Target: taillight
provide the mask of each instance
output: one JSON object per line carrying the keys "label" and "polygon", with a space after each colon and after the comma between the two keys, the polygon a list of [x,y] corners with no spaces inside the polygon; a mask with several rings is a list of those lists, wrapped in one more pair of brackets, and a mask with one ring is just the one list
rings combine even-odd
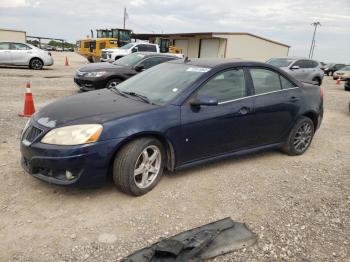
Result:
{"label": "taillight", "polygon": [[320,88],[320,96],[323,100],[324,94],[323,88]]}

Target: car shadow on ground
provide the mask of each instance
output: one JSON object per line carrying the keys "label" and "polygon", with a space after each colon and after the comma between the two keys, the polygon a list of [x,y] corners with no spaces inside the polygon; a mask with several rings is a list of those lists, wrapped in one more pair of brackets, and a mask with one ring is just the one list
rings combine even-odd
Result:
{"label": "car shadow on ground", "polygon": [[0,69],[15,69],[28,70],[32,72],[35,71],[49,71],[54,69],[52,68],[43,67],[41,70],[36,70],[28,68],[28,66],[12,66],[2,65],[1,64]]}
{"label": "car shadow on ground", "polygon": [[[38,183],[46,189],[51,190],[53,194],[59,194],[65,196],[65,197],[81,199],[86,198],[92,198],[108,196],[115,195],[112,197],[118,197],[118,199],[131,199],[136,198],[122,192],[117,189],[113,182],[112,176],[109,176],[105,184],[99,187],[93,188],[84,188],[66,187],[47,183],[38,179]],[[230,157],[187,168],[179,170],[174,172],[166,171],[164,175],[169,179],[178,179],[182,177],[193,175],[197,175],[204,169],[208,169],[212,170],[215,169],[220,170],[223,165],[229,164],[248,163],[252,161],[256,161],[273,155],[280,154],[283,156],[283,154],[277,150],[265,150],[259,152],[242,155],[240,156]],[[156,187],[161,187],[162,183],[160,182]]]}

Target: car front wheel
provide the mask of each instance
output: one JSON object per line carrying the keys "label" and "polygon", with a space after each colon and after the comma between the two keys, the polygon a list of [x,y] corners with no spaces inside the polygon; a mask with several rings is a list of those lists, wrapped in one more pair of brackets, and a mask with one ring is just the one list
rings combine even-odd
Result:
{"label": "car front wheel", "polygon": [[160,141],[152,137],[148,138],[142,138],[132,141],[127,144],[118,152],[114,161],[113,172],[113,179],[117,187],[124,192],[135,196],[139,196],[145,194],[154,188],[161,178],[163,173],[165,158],[164,147]]}
{"label": "car front wheel", "polygon": [[303,117],[298,120],[293,128],[290,133],[287,141],[283,148],[282,148],[285,153],[289,155],[301,155],[307,150],[311,143],[314,135],[314,125],[311,119],[307,117]]}
{"label": "car front wheel", "polygon": [[40,59],[36,58],[33,58],[30,62],[30,68],[36,70],[41,70],[43,67],[43,63]]}
{"label": "car front wheel", "polygon": [[122,82],[122,80],[117,78],[113,78],[115,79],[112,79],[107,82],[105,87],[110,89],[111,88],[115,87]]}

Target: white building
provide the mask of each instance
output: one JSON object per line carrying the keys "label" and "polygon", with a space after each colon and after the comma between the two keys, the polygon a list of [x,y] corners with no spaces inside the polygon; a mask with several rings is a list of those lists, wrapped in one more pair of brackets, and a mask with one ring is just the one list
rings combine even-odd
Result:
{"label": "white building", "polygon": [[26,41],[26,32],[24,31],[13,30],[7,29],[0,29],[0,41],[7,41],[25,43]]}
{"label": "white building", "polygon": [[165,34],[136,34],[137,37],[143,39],[147,39],[151,42],[154,42],[156,37],[169,38],[172,40],[175,46],[182,49],[182,53],[190,58],[238,58],[247,60],[262,61],[264,62],[272,57],[284,57],[288,56],[290,46],[279,42],[255,35],[248,33],[213,32],[203,32],[199,33],[187,33]]}

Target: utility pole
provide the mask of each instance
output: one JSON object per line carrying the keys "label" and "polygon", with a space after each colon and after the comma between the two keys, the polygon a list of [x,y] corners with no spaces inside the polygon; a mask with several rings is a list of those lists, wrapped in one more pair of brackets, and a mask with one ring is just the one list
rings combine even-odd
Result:
{"label": "utility pole", "polygon": [[312,58],[315,46],[315,37],[316,31],[318,26],[321,26],[321,23],[319,22],[313,22],[311,25],[315,27],[314,30],[312,41],[309,53],[309,58]]}
{"label": "utility pole", "polygon": [[126,9],[124,6],[124,10],[123,23],[123,27],[125,30],[125,25],[127,17],[127,14]]}

